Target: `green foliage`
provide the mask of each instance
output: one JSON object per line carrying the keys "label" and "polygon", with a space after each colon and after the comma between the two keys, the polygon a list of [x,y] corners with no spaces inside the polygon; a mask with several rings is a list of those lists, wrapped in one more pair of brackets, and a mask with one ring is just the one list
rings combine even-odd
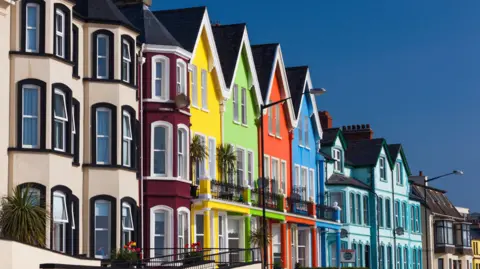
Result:
{"label": "green foliage", "polygon": [[48,210],[41,206],[38,197],[34,196],[30,191],[30,185],[21,189],[18,185],[13,191],[12,195],[2,197],[0,204],[1,205],[0,218],[0,235],[4,237],[13,239],[27,244],[36,245],[41,247],[45,247],[46,229],[46,224],[50,217]]}
{"label": "green foliage", "polygon": [[227,175],[228,175],[234,172],[236,163],[236,155],[234,151],[233,147],[230,143],[225,145],[221,145],[217,147],[217,159],[220,172],[221,176],[225,183],[227,180]]}
{"label": "green foliage", "polygon": [[140,252],[140,248],[136,248],[136,242],[132,241],[128,243],[121,249],[117,250],[113,250],[111,254],[111,260],[120,261],[136,261],[138,258],[138,253]]}
{"label": "green foliage", "polygon": [[192,141],[190,145],[190,159],[192,163],[192,170],[194,177],[196,174],[196,164],[202,161],[209,156],[205,146],[200,139],[199,135],[195,135],[192,140]]}
{"label": "green foliage", "polygon": [[[263,229],[261,228],[264,226],[260,226],[255,230],[251,231],[250,238],[250,244],[252,245],[260,248],[263,249],[264,243]],[[267,230],[267,245],[269,245],[271,243],[272,237],[271,233],[268,233],[268,228]]]}

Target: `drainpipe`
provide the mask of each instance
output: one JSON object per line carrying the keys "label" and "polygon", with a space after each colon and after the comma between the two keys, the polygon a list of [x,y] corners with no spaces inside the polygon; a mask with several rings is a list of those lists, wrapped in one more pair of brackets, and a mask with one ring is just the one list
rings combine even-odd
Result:
{"label": "drainpipe", "polygon": [[[370,175],[370,179],[372,183],[372,188],[371,193],[375,196],[376,200],[375,198],[376,203],[373,203],[377,206],[374,206],[374,212],[377,213],[378,213],[378,206],[379,198],[375,191],[375,182],[374,171],[375,173],[374,167],[371,167]],[[380,269],[380,258],[379,260],[380,252],[380,238],[379,240],[380,232],[380,223],[377,223],[376,228],[377,226],[376,232],[377,236],[377,244],[376,248],[377,256],[377,269]],[[374,215],[376,221],[378,218],[375,213]]]}
{"label": "drainpipe", "polygon": [[[396,236],[396,224],[395,219],[394,217],[393,222],[394,222],[392,226],[393,236],[394,245],[393,249],[394,253],[394,268],[396,268],[397,256]],[[395,203],[394,184],[394,174],[392,169],[391,173],[391,177],[392,195],[393,211],[395,212]],[[399,208],[397,214],[401,213],[400,212],[400,209],[401,205],[399,202]],[[399,216],[399,222],[401,221]],[[406,215],[405,218],[406,220]],[[395,213],[394,214],[395,217]]]}
{"label": "drainpipe", "polygon": [[140,197],[139,201],[140,201],[141,229],[141,234],[142,238],[141,243],[141,253],[142,259],[144,256],[144,238],[145,240],[144,231],[144,208],[143,193],[144,189],[143,182],[144,178],[143,163],[143,148],[144,150],[143,143],[144,138],[143,136],[144,132],[143,127],[143,65],[147,59],[143,57],[144,45],[146,44],[142,44],[139,54],[140,55],[138,60],[140,64],[140,70],[139,75],[140,77],[138,81],[140,93],[140,163],[139,161],[140,169]]}

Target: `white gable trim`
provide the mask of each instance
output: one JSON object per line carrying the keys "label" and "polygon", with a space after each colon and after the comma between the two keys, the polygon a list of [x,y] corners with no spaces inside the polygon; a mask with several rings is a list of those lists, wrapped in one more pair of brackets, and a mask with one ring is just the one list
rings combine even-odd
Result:
{"label": "white gable trim", "polygon": [[[277,64],[281,74],[283,84],[283,88],[285,92],[285,98],[291,97],[290,91],[287,78],[286,71],[281,50],[280,45],[278,45],[276,51],[271,71],[267,95],[266,96],[265,104],[268,104],[271,92],[277,66]],[[285,102],[287,102],[287,104],[290,121],[292,128],[296,128],[297,124],[297,120],[294,114],[294,110],[293,105],[291,98]],[[265,110],[264,114],[267,112]]]}
{"label": "white gable trim", "polygon": [[245,26],[242,39],[241,44],[235,65],[234,71],[228,92],[225,98],[230,98],[232,91],[233,84],[235,80],[238,68],[239,63],[242,55],[243,48],[245,48],[248,60],[249,68],[251,73],[252,79],[252,83],[254,87],[256,97],[258,106],[259,108],[263,104],[263,100],[260,89],[258,78],[256,71],[256,68],[254,63],[253,56],[249,39],[247,31],[246,26]]}
{"label": "white gable trim", "polygon": [[[323,137],[323,132],[319,118],[316,102],[315,96],[311,94],[307,94],[309,97],[312,104],[313,113],[315,118],[315,122],[317,126],[317,131],[321,140]],[[297,121],[299,117],[300,116],[303,103],[305,96],[305,89],[308,84],[308,89],[312,89],[312,84],[309,67],[308,69],[307,67],[307,72],[305,80],[303,87],[301,100],[298,112],[296,116]]]}
{"label": "white gable trim", "polygon": [[144,52],[148,52],[165,53],[170,53],[178,55],[183,57],[187,59],[191,59],[192,54],[184,49],[176,46],[160,45],[145,44],[144,48]]}
{"label": "white gable trim", "polygon": [[221,67],[217,49],[214,40],[213,32],[207,10],[205,10],[203,17],[195,43],[194,50],[193,48],[191,60],[192,61],[199,43],[201,39],[201,34],[203,29],[205,29],[208,39],[208,43],[210,47],[214,62],[214,66],[220,86],[223,99],[228,93],[229,89],[227,89],[222,69]]}

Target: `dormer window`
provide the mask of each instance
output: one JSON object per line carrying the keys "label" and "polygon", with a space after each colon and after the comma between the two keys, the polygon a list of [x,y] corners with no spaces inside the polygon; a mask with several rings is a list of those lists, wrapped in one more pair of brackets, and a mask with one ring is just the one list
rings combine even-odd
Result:
{"label": "dormer window", "polygon": [[97,36],[97,72],[96,77],[102,79],[106,79],[108,78],[109,68],[109,43],[110,41],[108,36],[101,34]]}
{"label": "dormer window", "polygon": [[177,60],[176,71],[176,91],[177,95],[181,94],[185,94],[186,96],[187,74],[187,70],[186,63],[182,60]]}
{"label": "dormer window", "polygon": [[122,81],[129,83],[130,81],[130,71],[131,73],[130,67],[132,60],[130,54],[130,44],[125,40],[123,40],[122,43]]}
{"label": "dormer window", "polygon": [[334,171],[341,172],[342,170],[342,154],[341,150],[337,149],[333,149],[334,168]]}
{"label": "dormer window", "polygon": [[55,55],[64,58],[65,56],[65,13],[58,9],[55,12],[55,39],[56,43],[55,50]]}
{"label": "dormer window", "polygon": [[39,12],[40,8],[38,4],[28,3],[26,6],[26,45],[25,47],[27,52],[39,52]]}
{"label": "dormer window", "polygon": [[152,99],[156,99],[162,101],[167,101],[169,98],[169,86],[168,88],[169,82],[169,59],[164,56],[158,55],[153,57],[152,58],[152,82],[151,86],[152,92]]}
{"label": "dormer window", "polygon": [[386,175],[385,162],[385,158],[383,157],[381,157],[379,161],[380,176],[380,180],[386,180]]}

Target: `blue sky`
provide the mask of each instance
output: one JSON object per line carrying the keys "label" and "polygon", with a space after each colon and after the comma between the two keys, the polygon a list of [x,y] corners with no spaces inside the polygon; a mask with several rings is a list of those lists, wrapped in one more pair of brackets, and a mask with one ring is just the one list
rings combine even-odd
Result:
{"label": "blue sky", "polygon": [[475,165],[478,161],[480,126],[475,120],[480,114],[480,92],[480,1],[473,0],[453,1],[444,0],[404,1],[328,1],[244,0],[240,1],[198,0],[167,1],[154,0],[153,10],[207,5],[211,21],[218,21],[222,24],[246,22],[252,44],[277,42],[281,44],[286,66],[309,65],[314,86],[327,88],[327,93],[318,99],[318,109],[330,111],[335,126],[370,123],[377,137],[385,137],[388,143],[403,143],[412,173],[417,174],[419,170],[432,177],[458,169],[465,171],[465,176],[453,176],[440,179],[431,185],[448,190],[448,195],[455,205],[468,207],[480,212],[480,204],[474,203],[480,183],[476,178]]}

